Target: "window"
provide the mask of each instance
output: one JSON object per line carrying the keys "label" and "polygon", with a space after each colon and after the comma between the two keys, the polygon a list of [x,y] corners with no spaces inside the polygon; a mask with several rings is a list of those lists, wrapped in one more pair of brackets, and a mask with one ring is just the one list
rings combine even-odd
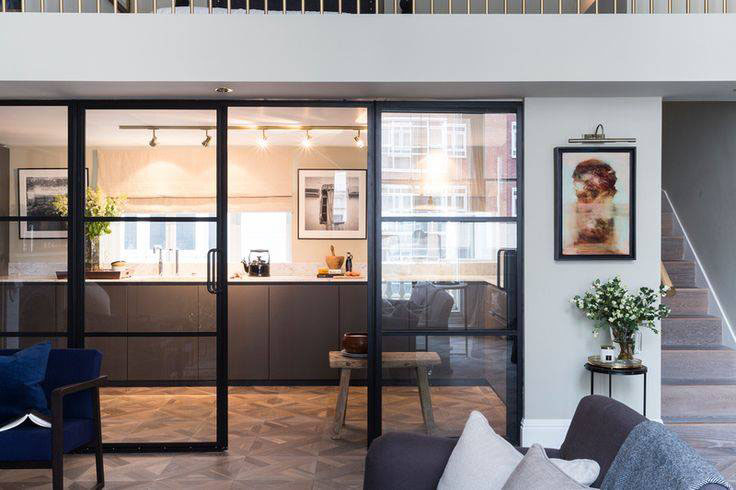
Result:
{"label": "window", "polygon": [[440,151],[449,157],[467,159],[468,131],[468,126],[466,122],[454,122],[445,117],[428,117],[416,118],[397,116],[395,117],[384,117],[383,122],[382,140],[383,152],[382,165],[384,169],[390,169],[398,171],[409,171],[416,170],[415,163],[431,151]]}
{"label": "window", "polygon": [[250,250],[263,249],[268,250],[271,263],[291,263],[292,212],[283,212],[244,212],[231,214],[229,229],[230,240],[229,245],[229,253],[231,262],[247,259]]}
{"label": "window", "polygon": [[511,144],[510,152],[511,158],[516,158],[517,148],[516,150],[517,144],[517,139],[516,141],[517,133],[517,122],[512,120],[511,125],[511,141],[510,146]]}

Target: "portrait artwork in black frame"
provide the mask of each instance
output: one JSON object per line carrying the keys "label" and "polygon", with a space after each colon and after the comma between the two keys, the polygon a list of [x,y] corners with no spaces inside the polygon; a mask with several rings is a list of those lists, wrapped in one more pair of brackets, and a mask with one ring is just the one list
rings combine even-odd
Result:
{"label": "portrait artwork in black frame", "polygon": [[635,185],[636,147],[558,147],[554,149],[555,159],[555,260],[632,260],[636,258],[635,237],[636,198]]}

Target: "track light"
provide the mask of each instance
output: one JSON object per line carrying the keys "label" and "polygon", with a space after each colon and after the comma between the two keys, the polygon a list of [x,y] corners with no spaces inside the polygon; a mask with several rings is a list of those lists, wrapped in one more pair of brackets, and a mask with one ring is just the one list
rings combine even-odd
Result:
{"label": "track light", "polygon": [[311,136],[308,129],[305,132],[305,138],[302,140],[301,145],[304,148],[310,148],[312,145]]}
{"label": "track light", "polygon": [[363,148],[365,145],[364,141],[360,138],[361,131],[359,130],[357,130],[357,134],[354,138],[355,143],[358,148]]}
{"label": "track light", "polygon": [[208,134],[208,130],[205,130],[206,137],[205,138],[201,143],[203,147],[208,147],[209,143],[210,144],[212,137]]}
{"label": "track light", "polygon": [[267,148],[269,143],[268,142],[266,134],[265,129],[262,130],[262,135],[258,142],[259,147],[263,149]]}
{"label": "track light", "polygon": [[149,142],[149,146],[151,147],[155,147],[157,146],[157,142],[156,129],[153,129],[152,132],[152,138]]}

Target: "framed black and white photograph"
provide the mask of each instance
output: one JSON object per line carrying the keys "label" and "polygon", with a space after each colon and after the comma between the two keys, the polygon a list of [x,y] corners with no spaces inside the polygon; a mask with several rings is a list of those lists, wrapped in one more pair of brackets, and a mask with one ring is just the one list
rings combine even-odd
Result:
{"label": "framed black and white photograph", "polygon": [[298,169],[298,239],[366,239],[366,170],[308,169]]}
{"label": "framed black and white photograph", "polygon": [[[59,213],[54,206],[54,198],[59,195],[67,195],[68,187],[68,173],[67,168],[20,168],[18,172],[18,193],[19,215],[30,217],[59,217]],[[24,239],[67,239],[67,223],[60,221],[21,221],[19,225],[19,238]]]}
{"label": "framed black and white photograph", "polygon": [[636,149],[632,147],[561,147],[555,149],[555,260],[619,259],[635,259],[635,169]]}

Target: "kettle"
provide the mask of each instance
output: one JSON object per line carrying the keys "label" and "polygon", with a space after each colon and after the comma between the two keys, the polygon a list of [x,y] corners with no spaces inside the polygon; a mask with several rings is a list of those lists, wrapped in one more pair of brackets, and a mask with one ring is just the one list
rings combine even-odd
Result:
{"label": "kettle", "polygon": [[[264,249],[254,249],[249,251],[248,259],[241,260],[244,267],[245,272],[247,272],[249,276],[260,277],[266,277],[270,276],[270,254],[268,250]],[[266,260],[263,259],[263,254],[266,254]]]}

